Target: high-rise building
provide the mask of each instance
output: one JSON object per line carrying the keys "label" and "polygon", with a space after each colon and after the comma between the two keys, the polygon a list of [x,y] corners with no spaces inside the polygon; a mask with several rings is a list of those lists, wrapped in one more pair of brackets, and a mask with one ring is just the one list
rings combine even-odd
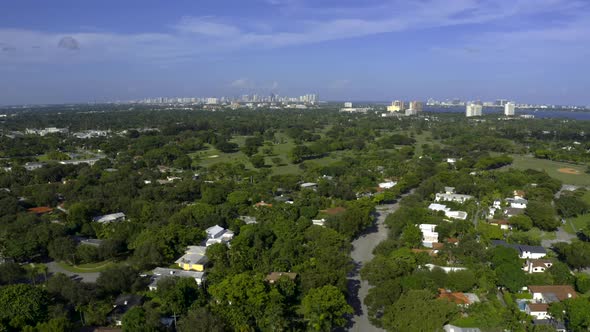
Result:
{"label": "high-rise building", "polygon": [[405,110],[405,105],[403,101],[395,100],[397,101],[392,102],[392,104],[391,105],[387,107],[387,111],[392,112],[401,112]]}
{"label": "high-rise building", "polygon": [[345,108],[352,108],[353,105],[352,102],[345,102],[344,105]]}
{"label": "high-rise building", "polygon": [[515,114],[515,105],[513,102],[509,102],[505,104],[504,114],[507,116],[514,116]]}
{"label": "high-rise building", "polygon": [[211,98],[207,98],[207,104],[212,105],[218,104],[218,98],[213,98],[209,97]]}
{"label": "high-rise building", "polygon": [[508,102],[507,100],[503,99],[498,99],[500,100],[496,100],[495,104],[497,105],[495,106],[505,106]]}
{"label": "high-rise building", "polygon": [[466,116],[469,117],[482,116],[482,105],[475,103],[469,103],[466,107]]}
{"label": "high-rise building", "polygon": [[409,109],[410,109],[417,112],[421,112],[423,109],[423,103],[419,101],[411,101],[409,104]]}

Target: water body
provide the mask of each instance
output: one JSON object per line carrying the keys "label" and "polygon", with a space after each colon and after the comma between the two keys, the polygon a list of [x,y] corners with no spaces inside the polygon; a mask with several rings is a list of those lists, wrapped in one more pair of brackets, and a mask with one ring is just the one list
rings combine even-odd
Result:
{"label": "water body", "polygon": [[[552,110],[516,109],[515,112],[517,116],[526,114],[535,116],[535,119],[560,119],[583,120],[590,121],[590,112],[562,110]],[[465,113],[465,107],[445,107],[429,106],[424,108],[424,112],[439,113]],[[504,108],[489,108],[483,107],[483,115],[491,114],[495,114],[499,115],[503,114]]]}

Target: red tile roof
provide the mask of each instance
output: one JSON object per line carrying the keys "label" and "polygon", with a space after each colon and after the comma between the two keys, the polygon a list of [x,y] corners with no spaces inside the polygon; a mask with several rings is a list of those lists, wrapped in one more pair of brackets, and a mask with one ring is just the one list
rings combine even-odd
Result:
{"label": "red tile roof", "polygon": [[53,208],[45,206],[41,206],[43,207],[38,207],[30,208],[26,211],[38,214],[42,214],[49,213],[53,211]]}

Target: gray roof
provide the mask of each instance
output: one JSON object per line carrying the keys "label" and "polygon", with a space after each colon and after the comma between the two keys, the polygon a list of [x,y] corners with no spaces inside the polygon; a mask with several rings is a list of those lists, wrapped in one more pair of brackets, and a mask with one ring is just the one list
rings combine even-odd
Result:
{"label": "gray roof", "polygon": [[509,244],[502,240],[492,240],[491,243],[495,246],[503,246],[508,248],[512,248],[520,252],[519,253],[519,254],[523,252],[539,253],[543,253],[546,254],[547,252],[545,248],[541,246],[522,245],[520,244]]}

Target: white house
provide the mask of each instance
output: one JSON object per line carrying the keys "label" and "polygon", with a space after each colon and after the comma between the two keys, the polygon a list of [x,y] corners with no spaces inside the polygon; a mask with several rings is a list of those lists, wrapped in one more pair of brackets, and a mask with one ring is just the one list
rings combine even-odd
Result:
{"label": "white house", "polygon": [[442,269],[445,273],[454,272],[466,270],[468,269],[464,267],[453,267],[439,266],[432,264],[429,263],[424,265],[426,267],[431,271],[435,269],[436,268]]}
{"label": "white house", "polygon": [[455,192],[455,188],[453,187],[445,187],[445,192],[443,193],[437,193],[435,196],[435,200],[436,202],[447,201],[451,201],[459,203],[463,203],[469,200],[473,199],[473,196],[460,194],[456,194]]}
{"label": "white house", "polygon": [[436,203],[433,203],[429,205],[428,209],[434,211],[443,211],[446,217],[455,219],[466,220],[468,214],[466,212],[462,211],[453,211],[445,205]]}
{"label": "white house", "polygon": [[384,189],[390,189],[397,185],[397,182],[393,181],[387,181],[378,184],[379,188]]}
{"label": "white house", "polygon": [[506,201],[507,202],[509,203],[511,208],[522,209],[526,209],[527,207],[528,202],[526,199],[520,198],[507,198]]}
{"label": "white house", "polygon": [[225,229],[219,225],[215,225],[206,229],[207,237],[206,243],[206,247],[207,247],[213,244],[222,243],[229,243],[233,239],[234,233],[230,230]]}
{"label": "white house", "polygon": [[196,281],[198,285],[201,285],[205,278],[205,272],[193,271],[187,271],[178,269],[174,269],[158,267],[152,271],[152,281],[149,285],[148,288],[153,291],[157,290],[157,285],[160,280],[167,277],[192,278]]}
{"label": "white house", "polygon": [[542,273],[544,272],[553,265],[552,261],[545,259],[530,259],[532,260],[527,260],[523,268],[524,271],[530,274],[533,273]]}
{"label": "white house", "polygon": [[124,213],[120,212],[116,213],[110,214],[94,217],[93,220],[94,221],[102,224],[106,224],[110,223],[115,222],[125,221],[126,217]]}
{"label": "white house", "polygon": [[323,219],[316,219],[312,220],[312,223],[313,225],[322,226],[322,227],[325,226],[326,219],[322,218]]}
{"label": "white house", "polygon": [[495,246],[503,246],[508,248],[512,248],[518,251],[519,257],[522,259],[537,259],[545,257],[548,254],[545,248],[541,246],[535,246],[516,244],[509,244],[502,240],[491,240],[492,244]]}
{"label": "white house", "polygon": [[434,231],[437,226],[438,225],[430,224],[420,224],[419,227],[422,233],[423,241],[422,243],[425,247],[432,248],[433,244],[438,242],[438,233]]}
{"label": "white house", "polygon": [[537,319],[548,319],[551,317],[548,312],[548,309],[549,305],[545,303],[527,303],[525,307],[525,312],[529,315],[534,317]]}

